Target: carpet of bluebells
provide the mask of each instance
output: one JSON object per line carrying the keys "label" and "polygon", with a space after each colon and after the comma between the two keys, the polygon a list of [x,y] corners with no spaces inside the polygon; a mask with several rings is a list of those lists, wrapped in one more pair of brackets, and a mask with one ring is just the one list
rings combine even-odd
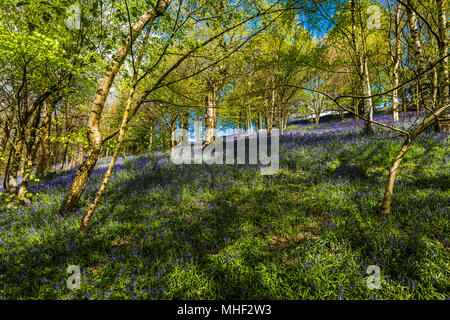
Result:
{"label": "carpet of bluebells", "polygon": [[[78,237],[78,224],[100,184],[108,162],[102,160],[93,172],[76,212],[63,218],[57,215],[58,207],[75,174],[75,170],[47,176],[32,185],[33,204],[27,207],[13,206],[0,199],[0,299],[448,299],[450,295],[449,253],[450,215],[450,150],[448,137],[429,131],[418,138],[404,160],[395,186],[391,217],[387,219],[380,218],[380,207],[388,168],[402,141],[393,131],[377,129],[375,136],[361,137],[362,123],[348,121],[291,127],[280,139],[280,171],[274,176],[261,176],[258,165],[174,165],[163,154],[143,155],[122,159],[116,166],[110,185],[91,223],[88,237],[84,239]],[[66,284],[68,265],[78,265],[81,270],[81,289],[69,290]],[[371,265],[380,267],[381,289],[368,289],[366,269]],[[376,119],[389,123],[390,117],[384,116]],[[405,127],[414,120],[406,118]]]}

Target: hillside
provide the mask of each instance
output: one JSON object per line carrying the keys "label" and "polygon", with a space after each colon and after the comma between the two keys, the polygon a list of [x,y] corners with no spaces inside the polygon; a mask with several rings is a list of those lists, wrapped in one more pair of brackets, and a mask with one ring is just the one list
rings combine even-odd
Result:
{"label": "hillside", "polygon": [[[429,299],[449,299],[450,157],[448,136],[430,132],[421,135],[407,154],[396,182],[391,218],[382,220],[379,213],[387,170],[401,142],[380,129],[371,137],[360,137],[361,124],[356,122],[293,126],[280,138],[280,171],[274,176],[262,176],[256,165],[174,165],[163,156],[147,155],[129,157],[116,165],[110,185],[91,224],[87,240],[78,238],[79,221],[95,194],[106,168],[104,161],[95,168],[75,213],[63,218],[57,215],[58,207],[75,174],[74,170],[46,177],[30,186],[34,204],[27,207],[0,206],[0,299],[72,299],[76,298],[99,299]],[[79,265],[82,271],[81,290],[71,291],[66,287],[67,265]],[[366,269],[371,265],[379,266],[381,271],[381,289],[369,290],[366,284]]]}

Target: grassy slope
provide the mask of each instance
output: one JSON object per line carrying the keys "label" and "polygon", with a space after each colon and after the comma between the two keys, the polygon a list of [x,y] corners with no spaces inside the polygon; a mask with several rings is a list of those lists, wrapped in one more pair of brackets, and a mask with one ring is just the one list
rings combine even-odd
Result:
{"label": "grassy slope", "polygon": [[[82,207],[64,220],[56,215],[59,202],[74,175],[72,171],[56,177],[49,177],[31,188],[37,194],[33,207],[13,208],[0,205],[0,298],[117,299],[141,298],[148,299],[232,299],[236,298],[303,299],[430,299],[449,298],[450,159],[448,138],[430,133],[421,137],[407,155],[396,185],[392,217],[387,221],[380,221],[379,210],[387,168],[400,141],[380,139],[387,133],[379,132],[375,138],[361,138],[356,123],[344,124],[327,124],[316,127],[300,126],[281,137],[281,160],[279,174],[272,176],[261,176],[257,167],[249,165],[173,165],[164,160],[149,156],[136,157],[117,166],[112,182],[92,223],[88,240],[77,239],[78,222],[92,198],[105,168],[100,166],[95,170],[82,199]],[[73,264],[82,268],[81,290],[71,291],[66,287],[66,267]],[[381,290],[367,289],[365,270],[370,264],[381,267]]]}

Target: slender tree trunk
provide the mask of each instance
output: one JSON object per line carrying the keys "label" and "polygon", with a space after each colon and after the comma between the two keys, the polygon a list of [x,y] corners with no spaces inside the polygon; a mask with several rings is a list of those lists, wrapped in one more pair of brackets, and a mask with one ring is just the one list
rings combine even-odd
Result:
{"label": "slender tree trunk", "polygon": [[[0,147],[2,151],[1,153],[1,157],[4,158],[5,158],[7,154],[8,141],[9,135],[6,129],[4,135],[2,138],[1,147]],[[2,122],[0,118],[0,123],[1,125],[1,121]]]}
{"label": "slender tree trunk", "polygon": [[269,98],[267,92],[268,91],[265,91],[264,96],[264,111],[265,125],[267,132],[268,135],[272,134],[271,133],[272,128],[272,124],[270,110]]}
{"label": "slender tree trunk", "polygon": [[396,158],[390,168],[384,196],[382,206],[382,215],[386,216],[390,214],[392,198],[393,196],[393,191],[396,177],[398,169],[402,161],[404,156],[408,150],[409,147],[412,142],[408,137],[404,143],[401,148]]}
{"label": "slender tree trunk", "polygon": [[67,170],[71,170],[74,166],[75,154],[72,153],[72,156],[70,158],[70,162],[69,162]]}
{"label": "slender tree trunk", "polygon": [[69,164],[71,156],[69,151],[66,156],[64,170],[68,170],[69,166]]}
{"label": "slender tree trunk", "polygon": [[45,114],[42,129],[43,127],[43,132],[40,144],[40,154],[37,163],[35,176],[38,177],[42,176],[46,171],[48,166],[49,158],[49,143],[51,128],[51,123],[52,115],[56,102],[50,106],[49,103],[44,103]]}
{"label": "slender tree trunk", "polygon": [[400,93],[402,100],[402,126],[404,126],[404,121],[407,111],[407,107],[408,101],[406,93],[406,88],[403,86],[404,87],[400,88]]}
{"label": "slender tree trunk", "polygon": [[[415,12],[408,8],[407,7],[408,22],[410,29],[412,40],[412,47],[414,51],[415,63],[417,67],[417,72],[420,74],[424,72],[427,68],[427,62],[423,52],[422,45],[417,24],[417,18]],[[431,93],[431,86],[428,75],[425,73],[420,76],[418,80],[418,87],[423,99],[425,110],[434,110],[433,101]],[[411,0],[408,0],[408,4],[411,5]]]}
{"label": "slender tree trunk", "polygon": [[189,134],[189,110],[188,108],[186,112],[184,112],[182,121],[183,135],[183,144],[188,144]]}
{"label": "slender tree trunk", "polygon": [[216,102],[217,104],[216,97],[218,89],[215,85],[211,85],[211,89],[208,95],[207,100],[207,105],[205,119],[205,125],[206,129],[205,140],[203,143],[203,148],[210,144],[214,142],[216,138]]}
{"label": "slender tree trunk", "polygon": [[177,137],[178,140],[177,141],[178,144],[180,144],[182,140],[182,136],[180,128],[181,130],[183,126],[183,125],[181,117],[180,118],[178,121],[178,125],[179,133]]}
{"label": "slender tree trunk", "polygon": [[280,127],[279,125],[280,129],[280,133],[283,134],[284,132],[284,117],[283,108],[280,108],[280,116],[279,121]]}
{"label": "slender tree trunk", "polygon": [[[439,43],[439,54],[441,59],[443,59],[440,65],[440,81],[441,86],[440,93],[441,105],[447,105],[450,101],[450,89],[448,65],[448,50],[449,52],[448,44],[449,40],[448,29],[449,22],[448,24],[447,15],[448,9],[446,0],[436,0],[439,10],[439,15],[438,20],[440,40]],[[447,110],[446,114],[450,113]]]}
{"label": "slender tree trunk", "polygon": [[434,106],[438,106],[437,100],[438,96],[438,74],[436,66],[432,68],[432,98],[433,104]]}
{"label": "slender tree trunk", "polygon": [[6,192],[9,193],[10,193],[9,181],[9,176],[11,161],[11,160],[13,156],[14,150],[11,146],[7,162],[5,166],[4,173],[3,187]]}
{"label": "slender tree trunk", "polygon": [[32,170],[34,165],[37,151],[38,147],[38,145],[34,146],[31,151],[27,151],[27,156],[25,157],[24,168],[22,177],[22,181],[20,185],[18,196],[21,201],[26,204],[30,204],[32,202],[27,198],[28,190],[28,186],[31,179]]}
{"label": "slender tree trunk", "polygon": [[135,77],[132,87],[129,92],[128,97],[127,103],[123,117],[117,141],[112,158],[112,159],[104,176],[100,187],[93,202],[86,213],[82,219],[80,226],[80,232],[82,236],[86,236],[89,222],[93,215],[107,187],[116,162],[120,152],[120,148],[123,142],[126,130],[126,125],[128,121],[130,114],[131,106],[134,96],[137,77]]}
{"label": "slender tree trunk", "polygon": [[[401,5],[399,2],[397,5],[395,19],[395,29],[394,34],[395,40],[394,47],[394,51],[391,55],[391,59],[393,63],[393,84],[394,88],[398,87],[399,83],[399,76],[398,72],[400,63],[401,45],[400,23],[401,9]],[[399,93],[397,88],[392,93],[392,103],[393,121],[398,123],[399,119]]]}
{"label": "slender tree trunk", "polygon": [[435,112],[428,116],[426,118],[405,140],[402,146],[390,168],[384,196],[381,209],[381,214],[384,216],[388,216],[391,211],[391,204],[392,200],[395,181],[398,170],[403,159],[410,146],[418,135],[419,135],[427,128],[435,122],[438,117],[449,109],[449,105],[439,107]]}
{"label": "slender tree trunk", "polygon": [[[197,132],[196,140],[197,142],[201,142],[202,140],[202,126],[203,126],[201,123],[200,125]],[[201,118],[197,120],[197,121],[201,121]]]}
{"label": "slender tree trunk", "polygon": [[353,97],[352,99],[354,114],[355,112],[354,119],[355,121],[359,121],[361,119],[358,117],[359,113],[359,99],[354,97],[358,95],[357,82],[357,81],[354,76],[351,77],[352,81],[352,93]]}
{"label": "slender tree trunk", "polygon": [[46,173],[47,167],[48,169],[49,157],[49,135],[47,129],[44,135],[44,136],[40,145],[40,151],[39,158],[37,163],[36,172],[36,177],[39,177]]}
{"label": "slender tree trunk", "polygon": [[51,172],[57,171],[56,170],[56,165],[59,152],[59,147],[56,143],[51,150],[50,152],[49,161],[49,167]]}
{"label": "slender tree trunk", "polygon": [[359,102],[357,98],[353,98],[353,106],[355,114],[355,121],[359,121],[359,116],[358,118],[359,112]]}
{"label": "slender tree trunk", "polygon": [[260,112],[258,112],[258,129],[260,132],[263,128],[263,122],[262,113]]}
{"label": "slender tree trunk", "polygon": [[253,124],[251,116],[250,107],[251,106],[247,105],[246,108],[247,125],[247,133],[251,134],[253,131]]}
{"label": "slender tree trunk", "polygon": [[[450,101],[450,95],[448,63],[448,57],[447,57],[449,48],[448,47],[449,38],[448,33],[448,23],[447,18],[448,4],[448,0],[436,0],[438,7],[438,19],[439,39],[438,43],[439,49],[439,55],[442,60],[439,66],[439,81],[440,86],[439,90],[440,102],[440,106],[447,105]],[[450,132],[450,124],[447,119],[447,124],[439,121],[437,124],[436,130],[442,133],[445,132]],[[448,117],[450,115],[450,111],[448,111],[443,114],[444,117]]]}
{"label": "slender tree trunk", "polygon": [[[269,115],[271,120],[271,126],[274,127],[277,125],[276,120],[277,119],[276,114],[277,107],[276,100],[276,93],[274,89],[272,89],[272,93],[271,106]],[[274,82],[273,80],[272,85],[274,88]]]}
{"label": "slender tree trunk", "polygon": [[353,44],[356,56],[358,67],[358,72],[360,76],[361,81],[361,85],[363,93],[364,113],[365,122],[364,129],[364,134],[369,135],[374,133],[371,121],[373,120],[373,104],[372,104],[370,79],[368,65],[368,60],[365,46],[363,45],[361,50],[359,46],[357,33],[356,28],[357,25],[356,20],[356,4],[355,0],[351,0],[352,26],[352,32]]}
{"label": "slender tree trunk", "polygon": [[[364,101],[364,118],[366,119],[365,123],[364,132],[369,135],[374,133],[372,132],[374,132],[371,121],[373,121],[373,109],[372,98],[365,98]],[[368,61],[367,57],[364,57],[364,71],[363,78],[364,76],[363,85],[363,92],[364,96],[369,97],[372,95],[371,90],[370,80],[368,66]]]}
{"label": "slender tree trunk", "polygon": [[420,102],[420,96],[419,83],[417,79],[412,85],[410,88],[412,102],[410,106],[411,108],[415,108],[417,110],[419,102]]}
{"label": "slender tree trunk", "polygon": [[12,159],[11,169],[9,173],[9,179],[8,183],[10,192],[12,194],[17,194],[19,190],[18,179],[18,175],[22,158],[22,153],[24,145],[24,133],[19,131],[18,136],[18,137]]}
{"label": "slender tree trunk", "polygon": [[284,123],[284,132],[287,128],[287,125],[290,114],[288,114],[285,116]]}
{"label": "slender tree trunk", "polygon": [[176,145],[177,137],[175,136],[176,128],[176,118],[173,118],[171,124],[170,128],[171,134],[170,142],[171,152],[173,153]]}
{"label": "slender tree trunk", "polygon": [[92,172],[98,160],[100,154],[102,143],[102,137],[100,131],[100,125],[101,117],[105,102],[115,77],[125,60],[129,52],[131,47],[145,26],[149,29],[156,18],[162,15],[166,11],[172,0],[158,0],[156,7],[151,9],[144,13],[132,27],[131,32],[125,40],[125,45],[119,48],[113,56],[110,66],[110,70],[106,72],[97,91],[91,110],[88,122],[88,134],[89,148],[87,156],[78,170],[70,188],[63,201],[59,210],[59,214],[63,215],[74,210],[80,198],[88,179]]}
{"label": "slender tree trunk", "polygon": [[[416,116],[419,117],[420,110],[420,106],[421,96],[419,85],[419,81],[416,82],[415,90],[417,98],[416,101],[416,106],[415,104],[416,110]],[[432,90],[430,86],[429,90]]]}
{"label": "slender tree trunk", "polygon": [[58,170],[58,173],[62,173],[62,172],[64,169],[65,162],[68,154],[68,147],[69,147],[67,143],[65,147],[64,146],[64,151],[62,156],[60,166]]}
{"label": "slender tree trunk", "polygon": [[149,130],[150,132],[149,137],[150,135],[149,140],[149,150],[151,153],[153,146],[153,124],[150,124],[150,130]]}

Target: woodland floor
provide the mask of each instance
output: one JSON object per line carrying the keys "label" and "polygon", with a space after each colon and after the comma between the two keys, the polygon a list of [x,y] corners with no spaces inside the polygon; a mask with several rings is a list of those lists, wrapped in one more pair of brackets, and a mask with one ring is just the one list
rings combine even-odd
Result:
{"label": "woodland floor", "polygon": [[[78,239],[79,221],[93,197],[106,168],[104,160],[95,170],[84,193],[79,210],[64,219],[57,215],[58,207],[74,176],[75,170],[45,177],[32,185],[33,205],[26,207],[12,207],[0,203],[0,299],[342,299],[450,299],[449,249],[450,219],[450,151],[448,137],[430,131],[419,138],[406,156],[396,183],[391,218],[381,220],[379,212],[387,170],[401,142],[385,131],[377,131],[376,136],[365,138],[360,136],[361,122],[336,123],[292,127],[280,140],[280,171],[274,176],[261,176],[257,165],[174,165],[162,157],[143,155],[129,158],[117,165],[110,185],[92,222],[87,240]],[[79,265],[82,271],[81,290],[69,290],[66,285],[67,265]],[[366,267],[377,264],[381,271],[381,289],[367,289]]]}

